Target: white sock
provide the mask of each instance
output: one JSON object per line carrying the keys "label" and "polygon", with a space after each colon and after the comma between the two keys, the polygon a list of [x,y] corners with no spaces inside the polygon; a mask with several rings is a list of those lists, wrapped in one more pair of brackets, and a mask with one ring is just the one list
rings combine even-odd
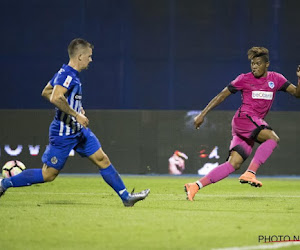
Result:
{"label": "white sock", "polygon": [[198,184],[199,189],[203,188],[203,187],[202,183],[198,180],[199,181],[196,181],[197,186]]}

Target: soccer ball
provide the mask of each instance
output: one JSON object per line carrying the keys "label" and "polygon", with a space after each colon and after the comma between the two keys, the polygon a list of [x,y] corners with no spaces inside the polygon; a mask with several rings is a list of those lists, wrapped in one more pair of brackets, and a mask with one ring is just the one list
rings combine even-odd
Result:
{"label": "soccer ball", "polygon": [[25,165],[21,162],[17,160],[12,160],[14,161],[8,161],[2,168],[2,174],[4,178],[8,178],[16,175],[20,173],[26,169]]}

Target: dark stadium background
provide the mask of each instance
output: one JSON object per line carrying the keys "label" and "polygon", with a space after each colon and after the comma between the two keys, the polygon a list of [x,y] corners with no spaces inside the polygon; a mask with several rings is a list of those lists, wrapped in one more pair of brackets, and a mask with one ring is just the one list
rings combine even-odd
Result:
{"label": "dark stadium background", "polygon": [[[300,0],[215,0],[211,1],[183,0],[81,0],[23,1],[12,0],[1,2],[0,28],[1,32],[0,47],[1,88],[0,109],[0,165],[11,159],[21,159],[28,168],[41,166],[40,158],[47,143],[48,126],[52,119],[53,107],[40,96],[41,90],[63,63],[68,63],[67,46],[72,38],[83,37],[95,45],[93,61],[88,71],[81,73],[84,95],[83,103],[91,122],[91,127],[99,137],[104,149],[121,173],[167,173],[168,159],[177,148],[189,156],[186,173],[195,173],[205,163],[197,155],[204,148],[208,151],[215,146],[219,147],[220,163],[226,159],[230,137],[230,120],[234,110],[240,106],[240,94],[233,95],[208,117],[208,126],[199,131],[193,131],[191,118],[186,115],[193,110],[200,110],[221,90],[240,73],[249,72],[247,50],[253,46],[264,46],[270,49],[271,70],[278,71],[296,85],[297,79],[295,72],[298,64],[300,47],[299,16]],[[279,93],[267,120],[282,139],[279,147],[260,173],[271,175],[300,175],[297,141],[299,134],[300,101],[284,93]],[[69,159],[65,172],[96,172],[92,165],[76,156]],[[14,150],[20,144],[23,148],[22,153],[13,157],[5,151],[5,144]],[[41,145],[39,153],[36,157],[29,154],[28,145]]]}

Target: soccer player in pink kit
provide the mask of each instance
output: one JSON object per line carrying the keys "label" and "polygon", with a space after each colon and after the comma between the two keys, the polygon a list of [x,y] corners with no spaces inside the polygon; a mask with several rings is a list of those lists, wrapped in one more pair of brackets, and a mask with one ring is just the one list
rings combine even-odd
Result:
{"label": "soccer player in pink kit", "polygon": [[300,64],[297,69],[298,83],[297,87],[291,83],[281,74],[275,72],[267,71],[270,64],[269,59],[269,50],[263,47],[252,47],[248,52],[248,58],[251,62],[251,72],[240,75],[211,100],[201,113],[194,118],[194,125],[198,130],[208,112],[220,104],[230,95],[240,91],[242,95],[242,104],[235,114],[232,120],[232,137],[228,160],[211,171],[204,177],[193,183],[188,183],[184,186],[188,200],[192,201],[198,190],[212,183],[215,183],[223,179],[236,170],[240,168],[241,164],[248,158],[252,151],[255,142],[260,143],[248,168],[244,174],[239,177],[240,183],[248,183],[253,186],[257,187],[261,187],[262,183],[256,179],[256,173],[258,169],[270,156],[279,143],[279,137],[266,122],[264,119],[270,109],[275,97],[276,91],[284,91],[300,99]]}

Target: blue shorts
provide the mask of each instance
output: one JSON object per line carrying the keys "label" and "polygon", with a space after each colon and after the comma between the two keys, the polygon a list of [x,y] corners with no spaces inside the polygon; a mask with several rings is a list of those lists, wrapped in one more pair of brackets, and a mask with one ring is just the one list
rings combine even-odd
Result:
{"label": "blue shorts", "polygon": [[46,149],[42,157],[42,162],[48,166],[60,170],[63,168],[71,150],[73,149],[83,157],[87,157],[95,153],[101,146],[99,141],[92,131],[88,127],[87,129],[83,128],[81,131],[73,135],[65,136],[51,136],[50,134],[49,140],[49,144]]}

